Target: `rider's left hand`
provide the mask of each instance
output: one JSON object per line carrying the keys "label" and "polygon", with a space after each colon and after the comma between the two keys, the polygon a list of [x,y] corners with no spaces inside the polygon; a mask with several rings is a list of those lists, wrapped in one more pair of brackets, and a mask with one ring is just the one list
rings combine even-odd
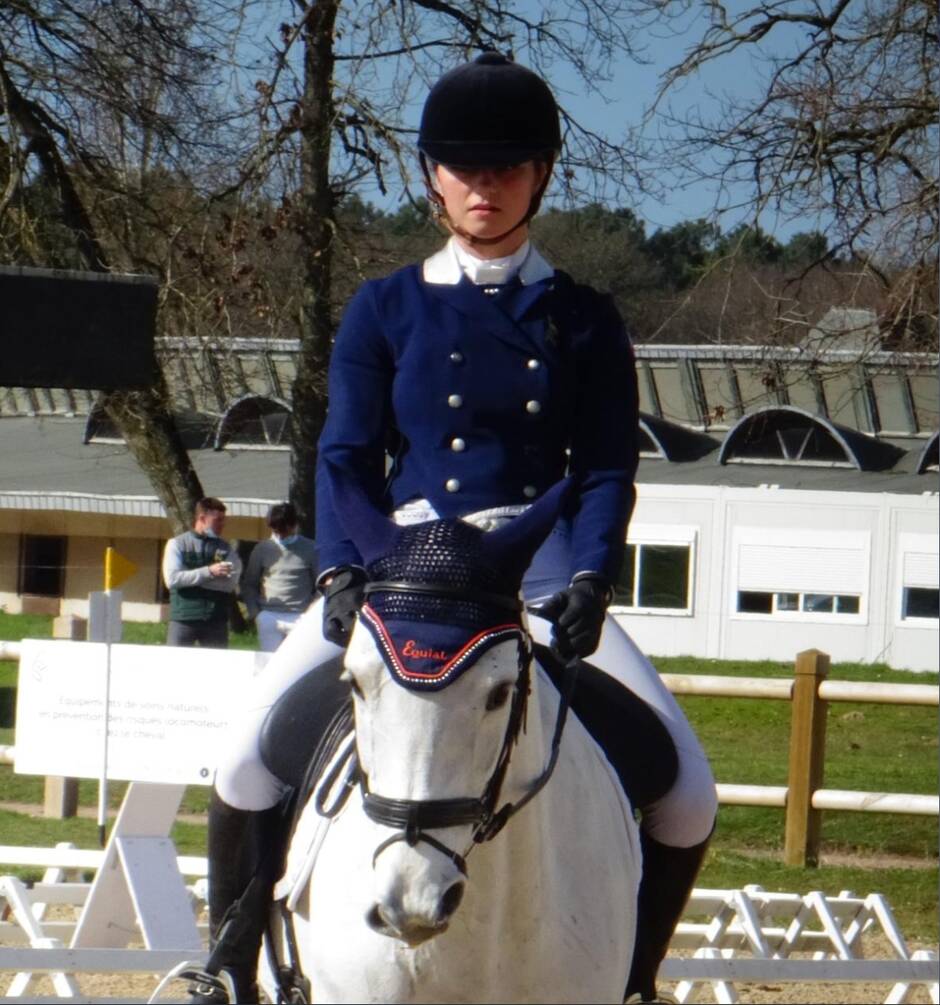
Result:
{"label": "rider's left hand", "polygon": [[574,656],[585,658],[597,650],[606,611],[611,595],[610,586],[604,578],[599,576],[585,576],[574,580],[569,587],[555,594],[539,607],[538,614],[554,623],[553,638],[559,653],[566,658]]}

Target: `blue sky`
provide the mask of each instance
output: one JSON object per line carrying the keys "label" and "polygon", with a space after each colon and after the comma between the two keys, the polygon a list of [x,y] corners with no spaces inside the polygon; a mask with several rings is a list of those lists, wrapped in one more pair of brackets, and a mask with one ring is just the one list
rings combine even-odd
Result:
{"label": "blue sky", "polygon": [[[611,80],[602,86],[606,99],[588,91],[572,70],[559,67],[549,80],[560,101],[584,125],[618,140],[632,127],[639,127],[645,109],[653,103],[662,72],[681,59],[684,52],[699,36],[694,27],[681,36],[647,32],[637,35],[649,63],[641,64],[625,59],[618,64]],[[739,50],[718,60],[671,92],[669,105],[679,113],[698,107],[706,115],[718,108],[720,98],[729,94],[741,98],[758,92],[762,78],[762,69],[757,59],[758,53],[754,48]],[[686,187],[668,183],[668,196],[660,202],[634,191],[620,203],[630,205],[644,221],[648,234],[686,220],[710,215],[716,203],[716,188],[703,184],[691,184]],[[784,241],[795,232],[815,229],[816,221],[780,222],[766,213],[759,218],[762,227]],[[719,220],[722,229],[726,231],[745,218],[741,212],[730,210]],[[394,209],[398,196],[383,201],[377,193],[377,203]],[[649,128],[651,137],[662,125],[662,120],[653,120]],[[740,190],[730,193],[735,202],[744,192]]]}
{"label": "blue sky", "polygon": [[[663,72],[680,61],[688,48],[701,37],[702,25],[693,12],[689,14],[683,34],[667,34],[663,28],[638,34],[648,63],[642,64],[625,60],[618,66],[612,80],[604,88],[609,100],[605,103],[595,95],[586,94],[582,85],[571,77],[562,76],[551,82],[560,92],[561,100],[587,124],[614,136],[632,126],[640,126],[645,110],[653,104]],[[743,47],[707,65],[694,77],[673,88],[662,108],[681,114],[696,110],[708,117],[719,111],[721,99],[729,97],[744,100],[761,92],[768,65],[760,59],[762,53],[782,54],[781,47],[791,45],[797,36],[795,28],[787,34],[780,31],[768,39],[761,51],[755,46]],[[702,183],[683,186],[663,178],[669,194],[661,200],[639,196],[632,207],[644,221],[648,234],[682,221],[710,215],[719,197],[715,186]],[[794,233],[816,229],[820,224],[817,220],[781,221],[766,212],[760,216],[760,226],[784,241]],[[740,188],[725,194],[720,225],[724,231],[745,220],[751,223],[751,216],[729,207],[727,202],[746,198],[747,190]],[[652,119],[646,129],[650,139],[665,125],[662,117]]]}

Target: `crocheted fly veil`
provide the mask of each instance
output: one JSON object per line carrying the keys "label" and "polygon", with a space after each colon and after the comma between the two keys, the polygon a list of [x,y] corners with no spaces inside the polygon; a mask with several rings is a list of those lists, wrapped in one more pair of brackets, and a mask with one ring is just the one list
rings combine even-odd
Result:
{"label": "crocheted fly veil", "polygon": [[445,687],[474,664],[486,650],[506,639],[516,638],[522,646],[525,639],[519,596],[523,575],[537,549],[556,521],[570,483],[561,481],[525,512],[500,529],[486,533],[458,519],[438,520],[402,528],[377,511],[356,483],[335,472],[332,487],[335,506],[362,558],[368,574],[367,598],[360,612],[360,622],[370,631],[394,680],[406,687],[431,691]]}
{"label": "crocheted fly veil", "polygon": [[[522,578],[499,568],[481,546],[484,533],[458,519],[432,521],[402,529],[390,553],[369,564],[367,570],[371,586],[360,616],[364,626],[370,631],[393,678],[404,686],[425,690],[442,688],[472,666],[486,650],[506,639],[524,639],[520,606],[517,601]],[[401,588],[382,590],[382,583],[402,584]]]}

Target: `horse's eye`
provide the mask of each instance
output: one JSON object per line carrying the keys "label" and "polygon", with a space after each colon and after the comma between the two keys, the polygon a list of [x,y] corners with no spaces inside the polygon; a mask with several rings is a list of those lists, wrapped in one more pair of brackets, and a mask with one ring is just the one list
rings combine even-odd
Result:
{"label": "horse's eye", "polygon": [[488,696],[485,707],[488,711],[498,709],[505,705],[508,700],[511,693],[511,685],[506,681],[495,686]]}
{"label": "horse's eye", "polygon": [[354,695],[361,699],[364,699],[364,694],[358,682],[355,678],[350,676],[349,680],[351,689]]}

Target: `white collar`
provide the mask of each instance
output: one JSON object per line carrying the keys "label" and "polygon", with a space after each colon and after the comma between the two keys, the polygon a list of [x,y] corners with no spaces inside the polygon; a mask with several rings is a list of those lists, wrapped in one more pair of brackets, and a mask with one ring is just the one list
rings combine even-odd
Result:
{"label": "white collar", "polygon": [[436,285],[457,285],[465,274],[473,283],[498,285],[505,282],[516,273],[524,286],[552,278],[555,270],[527,240],[513,255],[493,260],[484,260],[472,255],[459,245],[453,236],[442,249],[423,262],[423,277],[426,282]]}

